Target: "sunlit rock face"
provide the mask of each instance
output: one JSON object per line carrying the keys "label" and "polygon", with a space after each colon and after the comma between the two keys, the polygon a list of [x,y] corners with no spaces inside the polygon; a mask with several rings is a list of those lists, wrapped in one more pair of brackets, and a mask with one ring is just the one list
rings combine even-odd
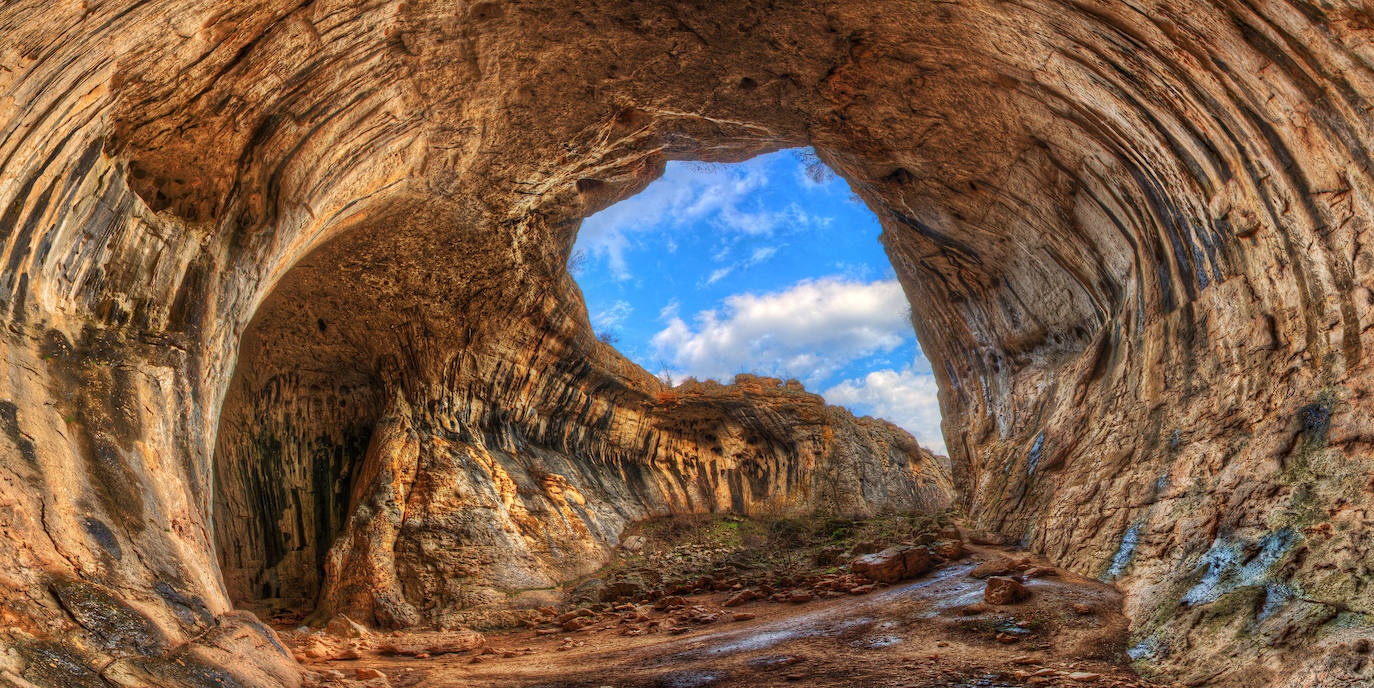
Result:
{"label": "sunlit rock face", "polygon": [[[318,619],[340,612],[381,627],[495,622],[512,601],[548,601],[555,587],[603,567],[626,524],[655,514],[712,511],[785,516],[820,510],[840,514],[870,514],[892,510],[938,511],[950,506],[952,491],[947,467],[905,432],[881,420],[856,418],[792,382],[742,375],[731,386],[691,381],[670,388],[594,338],[575,285],[566,275],[522,313],[491,312],[483,317],[490,331],[469,331],[455,314],[455,326],[417,329],[407,312],[353,308],[335,297],[368,294],[367,271],[319,269],[371,250],[385,250],[385,242],[344,239],[306,258],[278,285],[243,338],[237,371],[224,405],[216,453],[214,523],[221,568],[231,600],[317,610]],[[396,275],[408,294],[432,288],[413,276]]]}
{"label": "sunlit rock face", "polygon": [[[197,685],[228,676],[244,685],[293,685],[295,665],[262,625],[232,610],[231,594],[309,595],[405,623],[418,598],[443,587],[406,566],[436,531],[478,522],[443,508],[412,518],[401,499],[453,505],[462,487],[480,484],[505,543],[525,543],[519,509],[574,547],[603,548],[602,539],[551,529],[576,490],[595,511],[607,496],[583,486],[614,475],[636,509],[753,495],[740,458],[712,458],[702,430],[651,402],[658,388],[640,371],[593,344],[562,267],[579,219],[645,186],[669,159],[729,160],[809,142],[883,220],[887,251],[911,301],[917,332],[939,375],[955,482],[970,520],[1124,588],[1141,669],[1201,684],[1313,686],[1370,670],[1359,641],[1370,635],[1371,345],[1370,167],[1371,17],[1363,3],[889,2],[690,3],[344,2],[18,2],[0,10],[0,298],[5,303],[0,383],[0,668],[39,684]],[[785,429],[820,406],[798,401],[776,421],[768,490],[822,445]],[[763,402],[706,404],[722,445]],[[579,462],[567,485],[535,486],[534,474],[563,459]],[[384,586],[364,601],[346,575],[371,567]],[[815,424],[878,446],[863,423],[833,419]],[[680,475],[687,486],[673,495],[629,490]]]}

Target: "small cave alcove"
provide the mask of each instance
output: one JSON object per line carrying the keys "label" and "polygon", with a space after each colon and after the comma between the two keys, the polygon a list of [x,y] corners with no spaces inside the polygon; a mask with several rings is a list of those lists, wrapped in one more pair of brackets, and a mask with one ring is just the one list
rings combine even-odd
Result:
{"label": "small cave alcove", "polygon": [[267,614],[278,610],[309,611],[315,604],[323,578],[325,555],[347,518],[353,478],[367,450],[379,411],[376,386],[368,372],[354,368],[344,339],[320,310],[294,298],[296,275],[291,275],[265,303],[242,339],[238,365],[223,404],[214,460],[213,528],[219,563],[227,591],[236,605]]}

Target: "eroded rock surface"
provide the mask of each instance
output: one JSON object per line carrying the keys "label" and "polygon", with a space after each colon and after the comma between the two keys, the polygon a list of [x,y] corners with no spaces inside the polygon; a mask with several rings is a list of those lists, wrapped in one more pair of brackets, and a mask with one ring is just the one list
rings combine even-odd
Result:
{"label": "eroded rock surface", "polygon": [[[1370,585],[1371,289],[1371,14],[1364,2],[952,2],[626,3],[150,0],[134,3],[21,0],[0,7],[0,475],[0,668],[37,683],[195,685],[225,672],[243,685],[291,685],[292,659],[232,606],[230,592],[293,597],[379,560],[374,552],[422,550],[432,525],[463,522],[440,510],[432,523],[404,509],[413,494],[443,505],[442,487],[532,479],[501,461],[532,446],[528,467],[542,471],[566,449],[588,461],[532,501],[552,517],[582,484],[623,470],[635,441],[661,439],[633,453],[688,483],[673,503],[751,495],[734,458],[712,459],[701,429],[658,430],[646,376],[591,344],[563,268],[579,219],[645,186],[669,159],[735,160],[784,146],[812,144],[882,219],[886,249],[911,301],[918,337],[936,365],[955,480],[970,518],[1079,572],[1114,581],[1125,593],[1135,655],[1145,670],[1209,685],[1322,685],[1334,671],[1366,675],[1374,592]],[[463,460],[477,478],[434,481],[413,467]],[[784,437],[768,459],[806,462],[815,438]],[[413,606],[401,565],[382,607]],[[356,537],[331,554],[318,543],[347,526]],[[744,424],[747,405],[715,411],[713,422]],[[489,493],[500,522],[518,522],[509,505]]]}

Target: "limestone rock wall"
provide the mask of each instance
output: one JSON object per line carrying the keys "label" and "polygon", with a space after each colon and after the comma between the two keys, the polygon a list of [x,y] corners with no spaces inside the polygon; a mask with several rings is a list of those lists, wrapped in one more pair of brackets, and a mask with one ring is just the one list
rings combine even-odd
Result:
{"label": "limestone rock wall", "polygon": [[[538,313],[557,295],[578,219],[643,187],[669,159],[733,160],[790,145],[812,144],[883,220],[887,251],[912,303],[916,330],[939,375],[955,481],[970,517],[1125,590],[1142,668],[1203,685],[1322,685],[1334,673],[1369,673],[1362,653],[1374,608],[1369,575],[1371,311],[1369,104],[1374,87],[1371,8],[1356,0],[839,2],[641,3],[146,0],[138,3],[18,0],[0,8],[0,471],[0,668],[41,684],[193,685],[220,671],[244,685],[291,685],[293,668],[269,634],[232,610],[227,587],[264,581],[220,575],[220,560],[254,571],[268,549],[268,524],[235,533],[244,550],[216,554],[216,488],[215,451],[224,420],[284,438],[281,478],[294,484],[367,441],[366,457],[450,456],[407,444],[448,422],[417,401],[476,398],[495,416],[527,396],[467,395],[443,376],[539,349]],[[393,462],[322,482],[323,509],[272,534],[281,552],[355,517],[354,496]],[[298,326],[334,334],[295,369],[257,365],[252,350],[290,361]],[[231,480],[264,482],[278,469],[267,452],[228,454]],[[295,276],[318,288],[288,308],[260,308]],[[249,404],[225,403],[240,368]],[[571,386],[609,409],[611,388]],[[295,398],[347,410],[292,408]],[[283,405],[258,403],[275,384]],[[293,555],[320,562],[318,546]]]}
{"label": "limestone rock wall", "polygon": [[[307,258],[277,288],[244,338],[236,380],[225,402],[216,455],[215,526],[220,562],[232,598],[243,603],[285,604],[327,618],[337,611],[377,625],[452,624],[500,608],[521,591],[552,588],[603,566],[627,523],[657,514],[712,511],[783,515],[820,510],[852,514],[949,507],[952,487],[947,468],[905,432],[883,421],[856,418],[791,382],[742,375],[733,385],[689,381],[671,389],[594,338],[580,296],[570,277],[522,317],[503,317],[496,336],[455,343],[450,332],[417,330],[403,315],[387,326],[404,330],[396,352],[376,358],[379,344],[367,337],[351,350],[339,333],[376,328],[386,316],[367,311],[336,311],[328,322],[302,313],[299,305],[325,303],[330,293],[366,294],[365,284],[341,285],[314,268],[360,249],[344,240]],[[331,428],[363,428],[370,442],[330,440]],[[319,375],[319,371],[374,369],[377,377]]]}

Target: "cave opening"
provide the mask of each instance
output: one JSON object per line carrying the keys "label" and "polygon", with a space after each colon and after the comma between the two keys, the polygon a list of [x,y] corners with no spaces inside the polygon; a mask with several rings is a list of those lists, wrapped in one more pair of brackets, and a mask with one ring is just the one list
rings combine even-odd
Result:
{"label": "cave opening", "polygon": [[935,375],[915,336],[909,304],[881,242],[882,224],[861,198],[808,147],[774,151],[737,163],[668,162],[664,174],[638,193],[583,220],[568,266],[578,283],[598,337],[669,385],[689,379],[729,382],[740,373],[801,381],[808,390],[857,414],[883,418],[912,433],[924,447],[945,454]]}

